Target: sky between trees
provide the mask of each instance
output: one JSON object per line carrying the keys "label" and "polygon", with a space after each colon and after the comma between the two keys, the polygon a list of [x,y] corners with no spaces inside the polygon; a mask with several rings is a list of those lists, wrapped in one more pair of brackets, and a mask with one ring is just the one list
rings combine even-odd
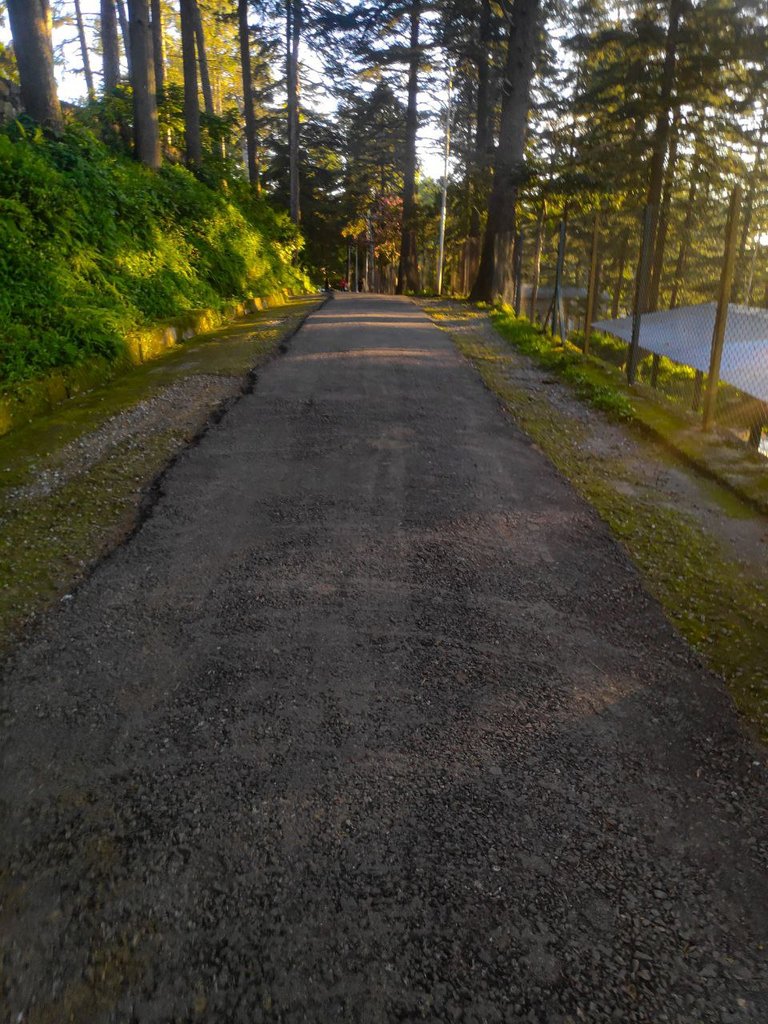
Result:
{"label": "sky between trees", "polygon": [[[144,162],[183,161],[210,178],[249,174],[254,187],[300,222],[306,239],[305,259],[315,271],[343,277],[349,244],[356,246],[366,287],[415,291],[433,287],[440,200],[438,150],[444,129],[447,77],[453,82],[452,155],[447,208],[447,258],[450,285],[480,298],[508,297],[516,236],[521,226],[555,216],[586,216],[597,210],[636,210],[649,201],[654,209],[654,266],[676,260],[696,220],[716,221],[737,181],[745,187],[745,211],[740,257],[745,261],[767,228],[765,155],[768,127],[766,9],[758,0],[628,0],[620,4],[591,0],[374,0],[364,3],[317,0],[154,0],[132,0],[116,7],[129,21],[143,5],[161,30],[162,55],[153,72],[163,80],[158,106],[160,133]],[[140,121],[135,74],[129,75],[126,54],[131,32],[119,33],[120,81],[105,93],[102,74],[104,2],[59,0],[53,5],[54,33],[62,98],[77,97],[81,108],[116,123],[127,146]],[[244,87],[242,33],[238,36],[238,14],[247,19],[249,90]],[[626,264],[619,239],[605,254],[606,271]],[[252,100],[250,145],[246,93]],[[90,63],[91,100],[83,86]],[[182,45],[185,11],[188,47]],[[78,7],[85,29],[78,34]]]}

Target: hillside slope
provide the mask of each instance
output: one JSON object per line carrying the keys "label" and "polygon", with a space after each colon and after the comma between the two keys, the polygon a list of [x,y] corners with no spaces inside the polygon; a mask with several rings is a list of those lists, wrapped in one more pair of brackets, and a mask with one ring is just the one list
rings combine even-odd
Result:
{"label": "hillside slope", "polygon": [[62,138],[54,141],[15,122],[0,133],[0,389],[7,390],[56,368],[76,365],[98,355],[112,361],[123,353],[125,337],[135,328],[201,307],[221,308],[225,301],[303,288],[305,283],[294,262],[302,240],[289,220],[249,193],[246,185],[225,183],[214,190],[183,167],[170,165],[155,173],[113,152],[81,125],[70,125]]}

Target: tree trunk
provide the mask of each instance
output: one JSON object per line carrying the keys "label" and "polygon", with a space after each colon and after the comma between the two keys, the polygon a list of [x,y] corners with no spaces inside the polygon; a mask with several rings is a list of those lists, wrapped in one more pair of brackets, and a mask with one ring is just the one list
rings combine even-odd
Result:
{"label": "tree trunk", "polygon": [[417,212],[415,183],[417,162],[416,148],[418,124],[418,75],[420,62],[419,39],[421,0],[413,0],[410,15],[410,44],[407,111],[406,118],[406,147],[404,169],[402,232],[396,294],[403,294],[407,291],[418,291],[419,281],[417,246]]}
{"label": "tree trunk", "polygon": [[369,293],[377,291],[376,274],[375,247],[375,239],[372,220],[370,210],[366,216],[366,229],[368,252],[368,265],[369,269],[368,288]]}
{"label": "tree trunk", "polygon": [[539,0],[514,0],[508,43],[499,141],[494,168],[494,175],[478,275],[469,300],[493,302],[499,294],[505,300],[510,297],[512,260],[515,232],[515,209],[518,187],[523,178],[525,168],[524,159],[530,92],[536,46],[539,9]]}
{"label": "tree trunk", "polygon": [[204,30],[200,9],[197,0],[192,0],[194,19],[194,24],[200,79],[204,103],[204,108],[207,115],[213,116],[215,112],[208,64]]}
{"label": "tree trunk", "polygon": [[535,321],[536,307],[538,296],[540,277],[541,256],[543,243],[544,221],[546,214],[546,200],[542,200],[542,204],[537,221],[533,267],[533,273],[529,306],[529,317],[532,322]]}
{"label": "tree trunk", "polygon": [[90,61],[80,0],[75,0],[75,16],[79,42],[82,57],[84,78],[85,76],[88,99],[91,101],[95,99],[95,94],[94,81]]}
{"label": "tree trunk", "polygon": [[133,94],[135,157],[148,167],[159,168],[161,161],[154,76],[149,15],[147,0],[128,0],[129,32],[131,58],[131,81]]}
{"label": "tree trunk", "polygon": [[119,21],[126,59],[129,79],[132,79],[131,31],[130,33],[129,17],[126,11],[125,0],[116,0]]}
{"label": "tree trunk", "polygon": [[699,184],[698,177],[701,164],[701,159],[698,153],[691,172],[689,190],[686,205],[686,211],[681,233],[681,237],[674,275],[669,308],[673,309],[677,307],[681,285],[685,268],[694,214],[695,204]]}
{"label": "tree trunk", "polygon": [[200,111],[198,93],[197,67],[195,47],[194,12],[194,0],[180,0],[181,30],[184,91],[185,153],[187,166],[199,166],[202,161],[202,151],[200,127]]}
{"label": "tree trunk", "polygon": [[488,163],[488,152],[490,148],[490,100],[488,52],[491,39],[491,15],[490,0],[483,0],[480,14],[477,65],[478,80],[476,102],[476,127],[472,178],[469,237],[479,240],[481,227],[480,218],[480,203],[483,192],[482,185]]}
{"label": "tree trunk", "polygon": [[764,110],[760,125],[754,159],[748,181],[748,185],[743,208],[743,218],[739,246],[736,279],[738,291],[747,303],[747,280],[749,276],[750,261],[747,257],[747,245],[750,233],[754,211],[754,206],[759,176],[763,173],[763,153],[765,145],[765,135],[768,128],[768,110]]}
{"label": "tree trunk", "polygon": [[665,48],[665,54],[658,111],[652,142],[651,162],[647,201],[652,207],[651,237],[652,267],[656,267],[657,261],[656,245],[659,213],[664,179],[664,169],[667,153],[670,130],[670,114],[673,104],[673,95],[676,79],[677,50],[681,17],[685,0],[670,0],[669,9],[669,20]]}
{"label": "tree trunk", "polygon": [[256,123],[253,100],[253,93],[248,14],[249,5],[247,0],[238,0],[238,16],[239,38],[244,109],[245,133],[247,152],[247,161],[249,181],[259,191],[259,172],[257,156],[258,151],[257,146]]}
{"label": "tree trunk", "polygon": [[165,87],[165,40],[163,28],[163,22],[161,0],[151,0],[151,14],[152,46],[156,93],[159,101],[163,99]]}
{"label": "tree trunk", "polygon": [[624,274],[629,244],[629,229],[625,229],[621,240],[615,286],[613,295],[612,314],[612,319],[618,319],[621,297],[624,281]]}
{"label": "tree trunk", "polygon": [[299,47],[301,34],[302,6],[301,0],[287,0],[286,40],[287,78],[287,106],[290,190],[290,218],[297,225],[300,221],[299,140]]}
{"label": "tree trunk", "polygon": [[120,80],[119,43],[117,17],[114,0],[101,0],[100,8],[101,20],[101,36],[104,83],[104,93],[113,92]]}
{"label": "tree trunk", "polygon": [[664,177],[663,193],[658,219],[658,226],[647,306],[648,312],[657,310],[664,264],[664,259],[669,223],[669,214],[676,167],[679,138],[679,108],[676,108],[673,120],[667,165]]}
{"label": "tree trunk", "polygon": [[7,6],[20,80],[22,101],[25,110],[32,119],[57,134],[63,130],[63,120],[54,77],[51,29],[52,23],[50,6],[47,0],[8,0]]}

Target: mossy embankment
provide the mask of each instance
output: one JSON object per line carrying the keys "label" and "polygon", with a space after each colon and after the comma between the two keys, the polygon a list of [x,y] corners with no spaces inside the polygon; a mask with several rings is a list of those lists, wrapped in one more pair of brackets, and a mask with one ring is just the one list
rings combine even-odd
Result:
{"label": "mossy embankment", "polygon": [[[490,310],[490,318],[497,331],[520,351],[533,358],[537,364],[553,372],[573,386],[579,396],[594,407],[644,430],[665,444],[677,455],[764,514],[768,514],[768,463],[765,458],[727,435],[716,431],[707,433],[702,430],[699,416],[687,413],[684,408],[666,401],[661,393],[640,382],[630,386],[618,366],[617,354],[626,352],[626,346],[599,334],[591,346],[604,356],[610,352],[614,365],[604,359],[585,355],[573,344],[553,336],[523,317],[516,317],[508,307]],[[692,380],[693,371],[676,366],[675,371]],[[650,372],[651,357],[644,359],[646,378]]]}
{"label": "mossy embankment", "polygon": [[[671,449],[660,448],[631,428],[636,422],[627,392],[595,368],[542,335],[532,324],[503,313],[490,313],[499,334],[488,330],[487,313],[459,303],[426,308],[438,324],[450,333],[461,352],[473,363],[488,388],[498,396],[514,419],[599,513],[626,549],[675,627],[725,680],[736,704],[764,741],[768,741],[768,681],[764,667],[768,661],[768,579],[763,568],[739,558],[720,532],[709,528],[705,518],[664,489],[664,459],[672,461]],[[758,520],[756,533],[768,525],[758,511],[712,480],[692,480],[692,503],[714,505],[712,520]],[[614,445],[605,443],[607,414],[624,438]],[[601,411],[591,414],[574,400],[574,395]],[[570,386],[571,393],[557,394],[556,378]]]}
{"label": "mossy embankment", "polygon": [[34,382],[53,375],[63,398],[87,367],[89,386],[131,360],[131,340],[151,326],[204,309],[218,322],[235,311],[238,301],[306,290],[306,282],[295,264],[302,240],[290,220],[253,195],[245,182],[206,183],[181,166],[171,164],[153,172],[108,148],[83,126],[71,123],[61,138],[52,139],[17,122],[0,131],[0,398],[33,396]]}

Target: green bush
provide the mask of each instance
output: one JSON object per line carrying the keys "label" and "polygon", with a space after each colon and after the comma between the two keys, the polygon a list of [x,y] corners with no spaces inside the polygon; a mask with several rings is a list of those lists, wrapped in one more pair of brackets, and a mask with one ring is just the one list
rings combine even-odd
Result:
{"label": "green bush", "polygon": [[141,325],[203,307],[220,308],[226,300],[245,298],[306,285],[294,264],[301,240],[287,216],[277,213],[238,184],[213,189],[180,166],[168,166],[154,173],[111,150],[81,125],[72,124],[61,139],[53,140],[17,121],[0,133],[0,387],[6,387],[58,367],[76,364],[98,355],[112,360],[120,354],[126,334]]}
{"label": "green bush", "polygon": [[560,338],[547,333],[524,317],[517,317],[509,307],[505,306],[491,312],[491,318],[497,330],[520,351],[532,357],[538,364],[568,381],[574,388],[579,396],[611,416],[621,420],[632,418],[631,404],[621,392],[600,380],[594,379],[586,359],[572,344],[561,342]]}

